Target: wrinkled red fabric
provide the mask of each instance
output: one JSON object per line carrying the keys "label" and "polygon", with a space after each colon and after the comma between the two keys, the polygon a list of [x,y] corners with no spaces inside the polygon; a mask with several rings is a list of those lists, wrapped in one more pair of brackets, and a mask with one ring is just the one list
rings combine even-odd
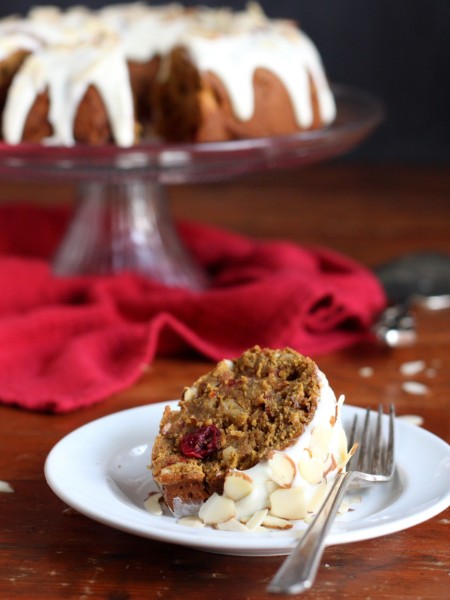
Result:
{"label": "wrinkled red fabric", "polygon": [[259,241],[222,230],[193,223],[180,223],[179,232],[185,244],[211,277],[211,287],[202,293],[167,287],[132,273],[96,277],[88,276],[59,278],[52,275],[49,262],[67,224],[68,214],[61,209],[9,205],[0,207],[0,401],[28,409],[63,412],[90,405],[132,385],[156,355],[168,355],[191,349],[213,360],[236,356],[254,344],[270,347],[290,346],[305,354],[314,356],[346,347],[367,337],[373,319],[385,305],[385,296],[375,276],[367,269],[348,258],[326,248],[308,248],[282,241]]}

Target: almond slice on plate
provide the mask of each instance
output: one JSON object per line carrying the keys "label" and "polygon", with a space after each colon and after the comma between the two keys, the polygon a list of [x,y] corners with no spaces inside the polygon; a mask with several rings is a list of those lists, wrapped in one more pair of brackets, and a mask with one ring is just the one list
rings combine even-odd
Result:
{"label": "almond slice on plate", "polygon": [[248,531],[247,526],[236,519],[233,518],[226,521],[218,523],[215,528],[222,531],[239,532],[244,532]]}
{"label": "almond slice on plate", "polygon": [[181,518],[177,520],[177,524],[196,528],[200,528],[205,527],[205,525],[201,519],[197,516],[193,515],[188,515],[190,516],[181,517]]}
{"label": "almond slice on plate", "polygon": [[291,521],[272,515],[267,515],[265,519],[263,520],[262,525],[267,528],[271,529],[284,530],[290,529],[293,527],[293,523]]}
{"label": "almond slice on plate", "polygon": [[162,494],[158,492],[150,492],[147,498],[144,502],[144,505],[147,511],[153,515],[158,516],[163,515],[162,505],[161,507]]}
{"label": "almond slice on plate", "polygon": [[229,498],[220,495],[216,493],[213,493],[200,508],[199,512],[199,516],[205,524],[215,525],[233,518],[236,516],[236,510],[234,502]]}
{"label": "almond slice on plate", "polygon": [[246,525],[248,529],[253,530],[254,530],[261,526],[268,513],[268,509],[261,509],[257,511],[247,520]]}
{"label": "almond slice on plate", "polygon": [[240,471],[229,471],[225,477],[224,488],[224,495],[236,502],[250,494],[253,489],[253,481],[248,475]]}

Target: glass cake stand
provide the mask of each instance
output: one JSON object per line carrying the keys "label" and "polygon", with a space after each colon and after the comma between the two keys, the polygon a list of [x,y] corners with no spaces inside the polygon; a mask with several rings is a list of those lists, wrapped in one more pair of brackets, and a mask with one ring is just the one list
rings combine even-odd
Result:
{"label": "glass cake stand", "polygon": [[71,222],[53,259],[53,273],[62,276],[81,274],[105,274],[127,270],[141,273],[167,285],[200,290],[207,286],[207,276],[185,248],[176,231],[165,192],[165,185],[225,180],[244,174],[265,170],[307,166],[348,152],[370,134],[383,118],[383,108],[378,100],[366,93],[343,86],[334,86],[337,105],[337,119],[331,126],[317,131],[257,139],[198,144],[172,144],[150,141],[128,148],[122,148],[112,145],[97,147],[79,145],[68,147],[22,144],[15,146],[0,143],[0,176],[12,175],[45,181],[60,178],[77,182],[77,200]]}

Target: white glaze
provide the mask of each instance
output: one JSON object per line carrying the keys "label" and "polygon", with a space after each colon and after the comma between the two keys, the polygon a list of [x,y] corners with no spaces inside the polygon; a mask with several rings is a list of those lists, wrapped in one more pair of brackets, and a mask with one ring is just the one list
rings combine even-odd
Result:
{"label": "white glaze", "polygon": [[144,62],[151,60],[154,56],[168,53],[177,43],[190,22],[190,18],[186,14],[184,8],[178,4],[170,4],[158,7],[149,7],[136,3],[137,4],[109,6],[99,11],[99,17],[106,26],[118,34],[122,39],[126,58],[131,61]]}
{"label": "white glaze", "polygon": [[327,124],[335,118],[335,106],[333,97],[323,73],[320,57],[310,39],[305,34],[299,34],[290,38],[284,37],[281,30],[274,28],[263,30],[256,30],[251,36],[240,34],[210,38],[202,36],[188,36],[182,40],[182,45],[186,46],[199,70],[203,72],[210,71],[219,77],[227,89],[234,111],[238,118],[244,121],[250,119],[254,111],[254,99],[253,76],[257,68],[264,68],[276,74],[282,82],[290,95],[298,125],[304,128],[312,127],[313,121],[310,76],[317,90],[319,109],[322,120]]}
{"label": "white glaze", "polygon": [[[201,8],[180,20],[179,37],[176,41],[174,29],[161,27],[155,32],[154,47],[169,48],[170,44],[186,48],[194,64],[200,72],[212,72],[221,80],[228,92],[236,116],[243,121],[250,119],[254,111],[254,98],[253,77],[257,68],[265,68],[278,76],[290,95],[298,127],[309,128],[313,123],[313,110],[311,94],[311,81],[316,89],[320,116],[325,125],[332,122],[337,114],[333,96],[327,81],[320,56],[313,42],[290,21],[268,19],[259,8],[252,5],[248,10],[234,13],[226,9],[215,9]],[[134,37],[134,44],[144,47],[144,40]],[[168,35],[173,36],[168,44]],[[162,72],[169,72],[162,66]]]}
{"label": "white glaze", "polygon": [[33,54],[26,59],[23,66],[14,79],[8,95],[3,118],[3,128],[5,139],[11,143],[19,143],[22,138],[24,123],[36,96],[48,89],[50,101],[49,120],[54,130],[53,141],[67,145],[73,145],[73,124],[79,103],[90,85],[94,85],[102,96],[111,124],[115,140],[119,145],[130,146],[134,140],[133,102],[129,82],[127,66],[120,46],[110,39],[97,44],[82,44],[74,47],[60,46],[41,50]]}

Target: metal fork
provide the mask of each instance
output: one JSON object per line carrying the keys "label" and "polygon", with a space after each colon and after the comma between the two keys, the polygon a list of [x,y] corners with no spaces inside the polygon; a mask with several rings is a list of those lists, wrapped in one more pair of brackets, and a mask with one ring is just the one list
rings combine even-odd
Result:
{"label": "metal fork", "polygon": [[[325,546],[325,539],[340,506],[345,493],[352,484],[368,482],[385,482],[390,480],[393,476],[395,464],[394,455],[394,429],[395,409],[392,403],[389,408],[388,429],[386,440],[382,434],[383,407],[380,405],[375,419],[368,408],[366,412],[358,449],[350,461],[347,471],[338,475],[325,501],[296,547],[284,562],[268,586],[267,590],[273,593],[296,594],[300,593],[311,588],[315,578]],[[349,449],[354,445],[357,432],[357,416],[355,416],[349,437]]]}

